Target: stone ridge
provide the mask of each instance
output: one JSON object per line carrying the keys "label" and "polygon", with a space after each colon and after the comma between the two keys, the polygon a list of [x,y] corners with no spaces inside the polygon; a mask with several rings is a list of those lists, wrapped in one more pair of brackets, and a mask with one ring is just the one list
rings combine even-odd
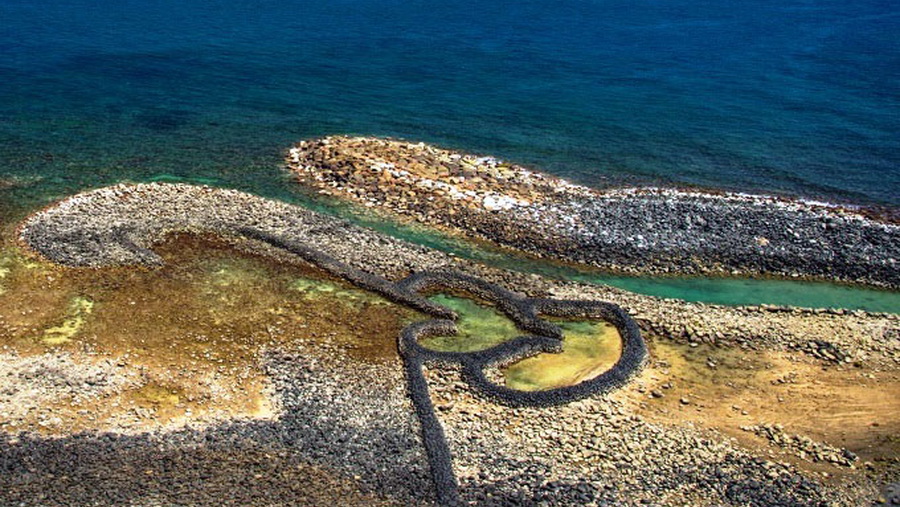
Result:
{"label": "stone ridge", "polygon": [[[621,387],[640,369],[646,359],[647,350],[636,324],[618,305],[596,301],[570,301],[524,298],[483,280],[456,272],[424,272],[412,275],[398,284],[408,290],[431,291],[442,289],[463,290],[493,303],[521,329],[531,332],[536,335],[519,337],[486,350],[474,352],[443,352],[431,350],[420,345],[419,341],[422,337],[456,333],[455,325],[450,320],[435,320],[413,323],[403,330],[399,342],[400,351],[405,363],[410,394],[420,421],[423,440],[430,462],[439,501],[446,505],[458,504],[457,482],[452,470],[452,463],[445,436],[435,413],[422,370],[425,364],[462,367],[463,379],[477,391],[499,403],[515,407],[539,407],[564,404]],[[623,353],[614,366],[603,374],[575,385],[535,392],[519,391],[495,384],[484,374],[487,369],[512,362],[541,353],[562,352],[562,333],[558,327],[541,319],[539,314],[559,317],[600,318],[610,322],[617,327],[623,340]]]}
{"label": "stone ridge", "polygon": [[251,227],[316,246],[321,252],[340,259],[346,264],[393,276],[404,275],[415,269],[429,269],[452,264],[453,257],[353,225],[343,220],[313,212],[307,209],[233,190],[181,184],[148,183],[134,185],[120,184],[77,194],[47,207],[25,219],[18,228],[17,239],[25,247],[59,264],[83,267],[157,263],[161,260],[149,249],[167,233],[176,231],[195,232],[212,231],[226,236],[239,236],[238,228]]}
{"label": "stone ridge", "polygon": [[490,157],[477,157],[422,144],[377,138],[337,136],[299,142],[286,155],[287,166],[306,184],[323,192],[416,220],[430,226],[440,226],[524,251],[627,273],[728,274],[777,275],[864,283],[891,288],[900,288],[900,226],[874,221],[846,208],[820,203],[732,193],[717,194],[662,188],[636,188],[595,190]]}

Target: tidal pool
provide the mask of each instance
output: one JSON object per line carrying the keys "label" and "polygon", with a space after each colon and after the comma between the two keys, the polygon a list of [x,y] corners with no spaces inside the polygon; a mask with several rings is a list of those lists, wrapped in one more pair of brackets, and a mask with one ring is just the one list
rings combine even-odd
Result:
{"label": "tidal pool", "polygon": [[563,352],[558,354],[543,353],[523,360],[508,366],[503,371],[508,387],[524,391],[532,391],[549,389],[577,384],[582,381],[591,379],[610,369],[621,356],[622,342],[618,330],[611,324],[604,321],[564,321],[552,320],[562,328],[564,335]]}
{"label": "tidal pool", "polygon": [[460,316],[456,322],[458,333],[452,336],[439,336],[427,337],[420,342],[423,346],[438,351],[471,352],[484,350],[512,339],[523,334],[519,331],[511,320],[491,306],[478,303],[470,299],[442,294],[438,294],[428,299],[450,308]]}
{"label": "tidal pool", "polygon": [[[593,378],[609,369],[621,356],[621,338],[616,328],[605,321],[570,321],[559,319],[548,319],[561,327],[564,333],[563,352],[558,354],[544,353],[514,363],[501,370],[508,387],[525,391],[543,390],[572,385]],[[486,349],[525,334],[516,328],[512,321],[492,306],[461,297],[439,294],[428,298],[452,309],[460,315],[457,324],[458,334],[454,336],[438,336],[423,338],[420,343],[425,347],[439,351],[472,352]]]}

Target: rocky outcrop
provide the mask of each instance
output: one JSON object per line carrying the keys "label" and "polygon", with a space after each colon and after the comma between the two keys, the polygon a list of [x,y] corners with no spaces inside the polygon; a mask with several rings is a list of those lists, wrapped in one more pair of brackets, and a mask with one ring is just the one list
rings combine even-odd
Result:
{"label": "rocky outcrop", "polygon": [[325,192],[432,225],[438,225],[541,256],[545,255],[627,273],[726,274],[777,275],[864,283],[893,288],[900,288],[900,226],[877,222],[848,209],[831,205],[740,194],[716,194],[661,188],[594,190],[490,157],[477,157],[425,145],[377,138],[332,137],[302,142],[289,150],[286,163],[304,183]]}

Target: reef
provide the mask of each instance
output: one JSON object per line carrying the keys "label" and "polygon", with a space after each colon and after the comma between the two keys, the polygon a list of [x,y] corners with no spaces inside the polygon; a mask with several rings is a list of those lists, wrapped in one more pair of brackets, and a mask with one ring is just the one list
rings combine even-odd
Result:
{"label": "reef", "polygon": [[476,156],[418,143],[381,138],[336,136],[300,142],[288,151],[285,162],[303,183],[320,191],[382,211],[538,255],[587,264],[618,272],[644,274],[676,274],[761,275],[853,282],[900,289],[900,227],[888,217],[866,217],[863,210],[823,203],[759,195],[666,188],[633,188],[593,189],[489,156]]}

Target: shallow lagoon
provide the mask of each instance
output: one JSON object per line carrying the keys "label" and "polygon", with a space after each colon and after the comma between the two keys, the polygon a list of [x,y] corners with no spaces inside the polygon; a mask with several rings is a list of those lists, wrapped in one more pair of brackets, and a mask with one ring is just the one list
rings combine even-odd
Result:
{"label": "shallow lagoon", "polygon": [[[82,358],[74,361],[113,361],[124,372],[135,370],[131,379],[87,411],[75,412],[64,399],[48,399],[34,414],[53,413],[54,424],[35,428],[49,432],[96,427],[120,422],[124,410],[138,409],[163,425],[191,416],[211,417],[271,414],[273,409],[264,394],[267,381],[262,369],[266,350],[272,347],[290,349],[301,341],[326,355],[337,349],[346,351],[352,361],[384,363],[397,360],[397,339],[403,326],[429,317],[330,277],[309,265],[282,265],[269,259],[242,253],[215,237],[180,234],[171,236],[154,249],[166,260],[162,267],[66,268],[34,259],[14,247],[7,247],[0,282],[6,290],[0,294],[0,347],[3,353],[36,358],[53,353]],[[544,389],[578,382],[604,371],[619,357],[620,343],[615,329],[601,322],[558,322],[566,334],[563,354],[541,354],[501,369],[509,387],[525,390]],[[431,338],[425,345],[440,350],[475,351],[499,344],[522,334],[511,321],[490,306],[471,299],[438,294],[431,298],[459,313],[459,335]]]}
{"label": "shallow lagoon", "polygon": [[[313,267],[282,265],[265,258],[241,253],[216,238],[176,234],[154,248],[166,260],[164,266],[92,269],[66,268],[33,259],[11,246],[1,261],[5,273],[0,282],[5,289],[0,295],[0,355],[12,362],[64,357],[72,372],[45,372],[51,379],[100,365],[123,377],[122,383],[90,385],[104,396],[77,405],[50,390],[24,424],[36,424],[42,413],[55,423],[30,427],[36,431],[57,432],[90,428],[114,427],[136,409],[152,418],[142,423],[164,425],[196,417],[267,417],[275,410],[267,395],[266,354],[273,349],[290,351],[304,346],[327,355],[336,349],[345,351],[350,361],[379,364],[397,359],[396,337],[407,323],[424,317],[413,311],[328,277]],[[11,408],[5,398],[0,401],[0,413]],[[7,428],[7,420],[0,420],[0,429]]]}

